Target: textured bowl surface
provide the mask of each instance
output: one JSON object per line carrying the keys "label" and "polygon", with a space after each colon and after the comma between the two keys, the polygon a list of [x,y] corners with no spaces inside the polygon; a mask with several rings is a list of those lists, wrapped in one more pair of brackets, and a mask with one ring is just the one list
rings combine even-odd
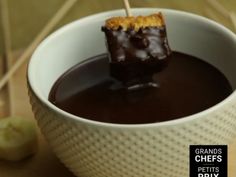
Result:
{"label": "textured bowl surface", "polygon": [[[82,19],[82,22],[75,22],[66,27],[47,39],[39,47],[33,56],[29,65],[28,76],[28,85],[30,98],[33,110],[39,126],[56,154],[63,163],[75,174],[80,177],[185,177],[189,177],[189,145],[200,144],[228,144],[236,135],[236,97],[234,93],[222,102],[210,109],[189,117],[167,122],[141,125],[120,125],[101,123],[80,118],[64,112],[51,104],[47,100],[48,93],[55,79],[65,71],[76,63],[74,60],[68,61],[70,64],[61,65],[66,60],[61,57],[53,58],[52,53],[60,53],[57,46],[53,46],[52,51],[48,51],[54,40],[61,37],[68,30],[74,26],[85,26],[97,20],[101,24],[107,17],[118,14],[122,15],[124,11],[114,11]],[[172,48],[198,56],[204,59],[211,57],[212,58],[209,62],[216,66],[228,77],[234,88],[236,84],[236,80],[233,76],[236,61],[236,57],[236,49],[230,46],[236,43],[236,38],[230,31],[212,22],[200,17],[178,11],[162,10],[167,17],[167,26],[175,20],[174,18],[181,19],[182,25],[190,21],[196,20],[193,24],[197,25],[209,23],[212,28],[202,25],[201,28],[214,36],[209,35],[209,39],[202,38],[193,32],[182,32],[189,38],[181,40],[182,36],[177,36],[180,29],[169,31]],[[225,43],[226,48],[223,52],[235,51],[234,54],[229,54],[233,61],[222,65],[221,61],[218,57],[222,55],[220,50],[219,44],[215,44],[216,40],[224,40],[228,43]],[[37,68],[42,69],[49,67],[52,61],[44,62],[46,59],[54,61],[55,68],[62,68],[57,70],[53,76],[40,76],[41,71],[37,71]],[[193,41],[191,35],[196,37],[196,43],[200,43],[206,41],[211,44],[211,37],[215,39],[207,50],[197,46],[192,47],[185,41]],[[101,49],[95,49],[90,52],[81,52],[81,60],[88,58],[91,55],[95,55],[105,50],[102,46]],[[133,11],[138,14],[153,13],[156,9],[141,9]],[[217,55],[211,56],[209,50],[216,51]],[[72,50],[67,47],[66,41],[64,45],[69,54]],[[99,43],[103,42],[103,36],[98,37]],[[219,37],[221,33],[226,33],[230,35]],[[47,58],[47,52],[51,52],[50,57]],[[220,28],[214,32],[213,28]],[[79,50],[86,50],[82,46]],[[73,48],[76,45],[69,45]],[[96,40],[91,37],[91,41]],[[77,50],[74,55],[78,55]],[[234,38],[234,40],[228,39],[229,38]],[[94,35],[90,33],[86,35]]]}

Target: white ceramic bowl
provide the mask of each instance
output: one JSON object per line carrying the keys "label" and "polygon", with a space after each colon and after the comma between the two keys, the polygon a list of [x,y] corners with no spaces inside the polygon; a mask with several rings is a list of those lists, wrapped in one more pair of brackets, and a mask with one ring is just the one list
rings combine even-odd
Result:
{"label": "white ceramic bowl", "polygon": [[[194,144],[227,144],[232,140],[236,133],[236,93],[234,92],[227,98],[213,107],[197,114],[171,121],[150,124],[130,125],[126,125],[103,123],[84,119],[70,114],[59,109],[48,101],[48,96],[50,89],[59,76],[75,64],[88,58],[105,52],[104,35],[101,31],[101,27],[104,23],[104,20],[112,16],[124,15],[124,10],[117,10],[89,16],[74,22],[58,30],[41,43],[31,58],[28,69],[28,78],[29,92],[34,113],[40,128],[50,144],[52,148],[61,161],[75,174],[81,177],[175,177],[189,177],[189,145]],[[146,15],[160,10],[164,13],[167,25],[167,31],[170,45],[172,49],[196,56],[212,64],[222,71],[235,89],[236,85],[236,37],[231,31],[220,25],[208,19],[195,15],[178,11],[162,9],[132,9],[133,15]]]}

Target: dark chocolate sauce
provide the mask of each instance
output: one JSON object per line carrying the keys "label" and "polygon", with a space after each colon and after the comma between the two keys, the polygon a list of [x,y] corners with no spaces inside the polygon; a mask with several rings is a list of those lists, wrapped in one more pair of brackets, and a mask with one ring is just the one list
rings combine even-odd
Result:
{"label": "dark chocolate sauce", "polygon": [[173,51],[172,60],[166,68],[161,72],[154,75],[153,79],[159,83],[159,88],[152,87],[135,91],[129,91],[125,89],[114,90],[110,88],[117,82],[109,76],[109,67],[107,55],[97,56],[75,66],[68,71],[56,81],[49,95],[49,100],[59,108],[75,115],[88,119],[104,122],[126,124],[135,124],[159,122],[170,120],[193,114],[204,110],[218,103],[227,97],[232,91],[230,84],[223,74],[214,67],[203,61],[194,57]]}
{"label": "dark chocolate sauce", "polygon": [[104,27],[101,29],[105,32],[108,51],[109,51],[110,65],[110,74],[115,78],[120,81],[127,86],[148,82],[153,82],[152,77],[153,74],[162,70],[167,65],[169,60],[171,56],[171,51],[167,40],[166,29],[164,25],[160,27],[152,27],[140,28],[137,32],[133,29],[124,30],[121,28],[114,30]]}

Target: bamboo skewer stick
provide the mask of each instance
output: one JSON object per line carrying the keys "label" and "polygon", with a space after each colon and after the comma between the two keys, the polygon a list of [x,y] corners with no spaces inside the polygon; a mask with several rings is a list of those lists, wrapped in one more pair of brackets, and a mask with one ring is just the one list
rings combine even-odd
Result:
{"label": "bamboo skewer stick", "polygon": [[[11,37],[9,19],[9,10],[7,0],[2,0],[0,1],[1,5],[1,9],[2,23],[3,34],[4,44],[4,56],[6,68],[7,72],[10,69],[11,65],[12,58],[11,45]],[[8,82],[8,96],[9,116],[12,116],[14,113],[13,96],[13,86],[12,79],[9,79]]]}
{"label": "bamboo skewer stick", "polygon": [[130,5],[128,0],[123,0],[123,1],[125,8],[126,14],[128,17],[132,16]]}
{"label": "bamboo skewer stick", "polygon": [[217,11],[219,13],[226,18],[230,19],[233,25],[235,30],[236,30],[236,14],[233,12],[228,11],[227,9],[216,0],[207,0],[207,1],[211,7]]}
{"label": "bamboo skewer stick", "polygon": [[231,12],[230,14],[230,18],[234,27],[235,31],[236,29],[236,13],[235,12]]}
{"label": "bamboo skewer stick", "polygon": [[206,1],[210,4],[209,5],[222,15],[226,18],[229,18],[229,14],[228,10],[224,7],[216,0],[208,0]]}
{"label": "bamboo skewer stick", "polygon": [[17,60],[13,66],[11,68],[3,77],[0,81],[0,89],[6,84],[9,79],[17,70],[31,55],[38,45],[50,32],[58,23],[66,14],[73,6],[77,1],[78,0],[67,0],[52,18],[46,25],[43,29],[37,36],[33,41],[27,48],[24,52]]}

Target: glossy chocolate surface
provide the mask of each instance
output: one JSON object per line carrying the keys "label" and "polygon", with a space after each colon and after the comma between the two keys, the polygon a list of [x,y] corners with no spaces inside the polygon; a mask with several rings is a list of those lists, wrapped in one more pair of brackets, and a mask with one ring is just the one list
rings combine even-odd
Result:
{"label": "glossy chocolate surface", "polygon": [[104,122],[126,124],[135,124],[159,122],[176,119],[185,116],[191,115],[204,110],[220,102],[232,93],[232,89],[228,81],[223,74],[214,67],[207,63],[197,58],[178,52],[173,52],[171,61],[168,66],[161,72],[154,74],[153,80],[159,83],[159,88],[155,88],[151,87],[134,91],[129,91],[123,88],[115,90],[111,88],[117,83],[114,79],[110,77],[109,70],[109,65],[107,55],[97,56],[75,66],[68,71],[58,79],[52,88],[49,96],[49,100],[58,107],[72,114],[88,119]]}

